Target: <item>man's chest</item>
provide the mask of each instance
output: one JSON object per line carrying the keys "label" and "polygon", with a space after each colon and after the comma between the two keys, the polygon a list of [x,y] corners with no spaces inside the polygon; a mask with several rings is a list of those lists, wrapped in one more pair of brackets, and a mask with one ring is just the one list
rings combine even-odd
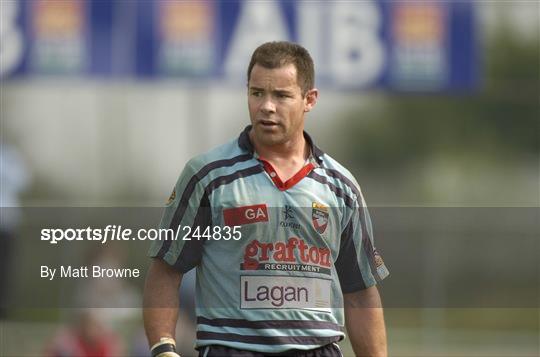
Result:
{"label": "man's chest", "polygon": [[209,198],[212,214],[212,226],[223,226],[236,227],[240,233],[245,246],[255,240],[264,245],[262,252],[274,252],[282,246],[276,243],[286,243],[292,238],[298,239],[298,255],[305,257],[312,246],[329,249],[337,252],[343,225],[344,212],[333,192],[326,187],[307,177],[303,179],[290,189],[283,191],[277,189],[269,178],[262,174],[233,182],[229,185],[222,186],[215,190]]}

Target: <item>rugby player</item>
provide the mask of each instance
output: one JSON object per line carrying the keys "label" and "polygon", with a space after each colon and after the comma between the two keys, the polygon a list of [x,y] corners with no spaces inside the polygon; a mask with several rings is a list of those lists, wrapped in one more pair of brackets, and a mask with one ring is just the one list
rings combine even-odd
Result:
{"label": "rugby player", "polygon": [[305,115],[316,106],[319,92],[314,86],[314,65],[309,53],[301,46],[287,42],[269,42],[254,50],[248,69],[248,106],[251,124],[235,139],[224,145],[190,160],[186,165],[174,189],[161,221],[161,227],[186,230],[182,239],[153,242],[149,254],[153,259],[146,279],[144,323],[153,356],[176,356],[174,339],[178,310],[178,290],[184,273],[196,267],[197,332],[195,344],[200,356],[342,356],[337,343],[344,338],[346,329],[356,356],[386,356],[387,348],[383,311],[376,283],[389,274],[374,246],[369,215],[358,184],[350,172],[316,146],[304,129]]}

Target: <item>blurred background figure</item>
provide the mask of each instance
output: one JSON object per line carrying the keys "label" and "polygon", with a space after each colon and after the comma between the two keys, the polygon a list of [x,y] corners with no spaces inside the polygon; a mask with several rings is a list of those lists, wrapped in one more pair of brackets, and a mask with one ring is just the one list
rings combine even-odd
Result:
{"label": "blurred background figure", "polygon": [[118,336],[101,322],[101,318],[97,316],[92,309],[85,309],[83,310],[72,310],[74,311],[71,317],[71,323],[57,332],[46,348],[44,355],[47,357],[112,357],[125,355],[122,345]]}
{"label": "blurred background figure", "polygon": [[[81,279],[77,281],[78,285],[75,296],[76,306],[86,307],[92,309],[94,318],[99,319],[101,323],[110,328],[118,328],[127,323],[134,322],[139,322],[140,314],[139,308],[141,297],[136,287],[131,284],[129,280],[125,279],[105,278],[96,278],[92,279]],[[112,245],[102,245],[89,251],[85,252],[86,256],[80,264],[89,267],[89,271],[94,266],[99,266],[108,269],[118,269],[126,266],[126,252],[122,250],[120,246],[112,244]]]}
{"label": "blurred background figure", "polygon": [[17,242],[21,218],[21,214],[20,210],[21,204],[19,196],[29,185],[30,181],[30,175],[25,163],[21,156],[15,148],[4,141],[0,139],[0,164],[1,168],[0,173],[1,190],[0,199],[0,308],[0,320],[6,317],[9,291],[8,279],[13,278],[13,267],[15,248]]}

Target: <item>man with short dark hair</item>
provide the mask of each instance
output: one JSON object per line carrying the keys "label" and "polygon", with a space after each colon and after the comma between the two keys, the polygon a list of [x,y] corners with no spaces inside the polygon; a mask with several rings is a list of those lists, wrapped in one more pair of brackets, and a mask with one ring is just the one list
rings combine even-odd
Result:
{"label": "man with short dark hair", "polygon": [[374,246],[370,220],[360,189],[350,172],[317,147],[304,130],[305,114],[315,106],[319,92],[314,86],[314,65],[309,53],[301,46],[287,42],[269,42],[255,50],[248,68],[248,106],[251,123],[236,140],[189,160],[176,185],[162,219],[161,226],[186,232],[185,239],[157,241],[150,248],[150,256],[154,258],[146,280],[144,321],[153,356],[175,356],[174,337],[178,306],[178,289],[183,273],[197,267],[197,348],[200,356],[341,356],[337,342],[343,339],[345,325],[356,355],[362,356],[386,356],[386,338],[382,307],[375,283],[389,274]]}
{"label": "man with short dark hair", "polygon": [[249,63],[247,72],[248,86],[251,78],[251,73],[253,68],[256,64],[268,69],[273,69],[282,67],[291,63],[296,68],[297,78],[297,83],[301,90],[302,96],[305,96],[310,89],[314,89],[314,63],[308,51],[304,48],[293,43],[285,42],[269,42],[259,47],[255,50]]}

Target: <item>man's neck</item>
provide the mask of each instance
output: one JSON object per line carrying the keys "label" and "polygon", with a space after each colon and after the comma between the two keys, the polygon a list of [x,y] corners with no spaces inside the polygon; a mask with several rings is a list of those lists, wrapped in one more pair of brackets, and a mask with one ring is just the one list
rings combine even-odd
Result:
{"label": "man's neck", "polygon": [[302,132],[300,137],[294,140],[283,144],[272,146],[267,146],[261,145],[254,140],[253,136],[250,132],[250,137],[255,150],[260,158],[270,163],[283,182],[287,181],[303,168],[310,153],[310,148]]}
{"label": "man's neck", "polygon": [[303,162],[308,158],[310,151],[309,146],[302,132],[299,136],[287,142],[280,144],[270,146],[262,145],[256,141],[252,133],[250,133],[250,138],[253,144],[255,150],[260,157],[271,162],[276,162],[291,161],[296,162],[300,161]]}

